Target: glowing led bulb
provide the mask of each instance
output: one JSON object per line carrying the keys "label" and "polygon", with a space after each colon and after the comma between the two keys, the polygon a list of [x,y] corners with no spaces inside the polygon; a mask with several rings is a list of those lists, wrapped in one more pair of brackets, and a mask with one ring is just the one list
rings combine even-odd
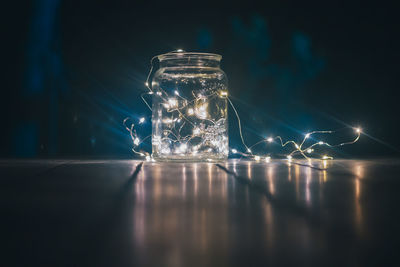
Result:
{"label": "glowing led bulb", "polygon": [[299,149],[299,145],[297,144],[295,144],[295,146],[298,150]]}
{"label": "glowing led bulb", "polygon": [[193,115],[194,114],[194,110],[191,108],[190,107],[187,111],[188,115]]}
{"label": "glowing led bulb", "polygon": [[183,52],[183,49],[177,49],[176,52]]}
{"label": "glowing led bulb", "polygon": [[310,137],[310,133],[308,133],[305,135],[305,139],[309,138]]}
{"label": "glowing led bulb", "polygon": [[175,95],[179,96],[179,93],[176,89],[174,92]]}
{"label": "glowing led bulb", "polygon": [[266,162],[270,162],[271,157],[270,156],[266,156],[268,157],[265,157],[265,160]]}
{"label": "glowing led bulb", "polygon": [[325,160],[329,158],[329,157],[325,155],[321,158]]}
{"label": "glowing led bulb", "polygon": [[290,155],[288,155],[287,158],[290,162],[292,160],[292,156]]}
{"label": "glowing led bulb", "polygon": [[179,149],[181,152],[185,152],[187,149],[187,144],[181,144],[179,148]]}
{"label": "glowing led bulb", "polygon": [[168,101],[169,107],[172,107],[170,108],[175,107],[176,107],[178,102],[177,103],[177,99],[173,98],[169,98]]}
{"label": "glowing led bulb", "polygon": [[196,116],[200,118],[201,119],[206,119],[208,116],[208,110],[207,112],[208,107],[208,103],[207,102],[203,102],[205,103],[199,104],[196,108]]}
{"label": "glowing led bulb", "polygon": [[319,145],[323,145],[325,143],[321,141],[318,142]]}
{"label": "glowing led bulb", "polygon": [[355,128],[355,130],[357,133],[361,133],[362,129],[361,131],[361,128]]}
{"label": "glowing led bulb", "polygon": [[141,119],[140,117],[139,124],[141,124],[145,122],[145,118],[143,116]]}
{"label": "glowing led bulb", "polygon": [[148,82],[145,82],[145,86],[148,87],[149,86]]}
{"label": "glowing led bulb", "polygon": [[312,153],[313,150],[310,148],[308,150],[307,148],[307,153],[310,153],[308,154]]}
{"label": "glowing led bulb", "polygon": [[235,154],[238,152],[236,149],[231,149],[231,152]]}
{"label": "glowing led bulb", "polygon": [[273,138],[272,137],[268,137],[270,138],[267,138],[267,142],[269,142],[269,143],[273,142]]}
{"label": "glowing led bulb", "polygon": [[163,123],[168,124],[170,124],[174,121],[172,119],[168,118],[167,118],[163,120]]}
{"label": "glowing led bulb", "polygon": [[220,91],[220,96],[223,97],[227,97],[228,96],[228,92],[226,91]]}
{"label": "glowing led bulb", "polygon": [[161,96],[162,94],[162,92],[161,91],[157,91],[157,95]]}
{"label": "glowing led bulb", "polygon": [[253,158],[257,161],[260,161],[261,157],[260,159],[260,156],[256,156]]}
{"label": "glowing led bulb", "polygon": [[251,153],[252,152],[250,148],[248,148],[247,151],[249,153]]}
{"label": "glowing led bulb", "polygon": [[199,132],[201,132],[199,128],[197,128],[197,127],[193,129],[193,135],[197,135],[201,133]]}
{"label": "glowing led bulb", "polygon": [[170,154],[171,152],[172,151],[168,148],[163,148],[162,150],[161,148],[161,153],[164,154]]}
{"label": "glowing led bulb", "polygon": [[140,141],[140,139],[136,137],[134,140],[134,143],[136,146],[139,145]]}

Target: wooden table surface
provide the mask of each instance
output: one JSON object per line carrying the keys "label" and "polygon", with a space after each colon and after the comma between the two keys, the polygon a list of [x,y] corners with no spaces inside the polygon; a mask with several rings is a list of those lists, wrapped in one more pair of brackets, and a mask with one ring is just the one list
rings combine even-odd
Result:
{"label": "wooden table surface", "polygon": [[220,164],[210,163],[155,163],[130,160],[0,160],[0,187],[2,258],[3,266],[34,266],[39,265],[62,266],[261,266],[271,265],[360,266],[370,265],[389,266],[399,262],[399,245],[400,161],[394,159],[382,160],[336,160],[325,163],[315,161],[311,169],[306,161],[288,162],[284,160],[273,160],[268,163],[231,160]]}

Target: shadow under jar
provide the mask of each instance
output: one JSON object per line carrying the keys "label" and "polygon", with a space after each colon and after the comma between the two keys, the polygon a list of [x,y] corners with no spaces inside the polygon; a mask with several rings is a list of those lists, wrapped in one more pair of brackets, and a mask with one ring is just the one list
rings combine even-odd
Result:
{"label": "shadow under jar", "polygon": [[228,142],[228,120],[227,113],[228,81],[226,75],[220,68],[221,55],[204,53],[174,52],[157,56],[161,65],[154,75],[152,82],[152,153],[154,160],[203,161],[217,161],[227,159],[229,151]]}

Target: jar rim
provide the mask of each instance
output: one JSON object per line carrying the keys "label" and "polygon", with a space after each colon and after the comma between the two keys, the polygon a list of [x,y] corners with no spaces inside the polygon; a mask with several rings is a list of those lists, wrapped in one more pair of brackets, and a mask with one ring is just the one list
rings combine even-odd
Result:
{"label": "jar rim", "polygon": [[166,54],[161,54],[157,56],[160,62],[171,59],[202,59],[215,60],[220,61],[222,58],[222,56],[218,54],[211,53],[195,52],[189,52],[173,51],[175,52],[164,53]]}

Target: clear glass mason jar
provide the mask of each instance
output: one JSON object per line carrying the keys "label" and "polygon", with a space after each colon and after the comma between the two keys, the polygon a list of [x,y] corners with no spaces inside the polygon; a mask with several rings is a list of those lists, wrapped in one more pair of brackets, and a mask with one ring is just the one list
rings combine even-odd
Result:
{"label": "clear glass mason jar", "polygon": [[173,52],[157,56],[161,66],[154,75],[152,82],[152,155],[155,160],[183,160],[187,161],[206,160],[223,160],[227,158],[229,152],[228,141],[228,123],[227,110],[228,82],[226,74],[220,68],[221,55],[205,53]]}

